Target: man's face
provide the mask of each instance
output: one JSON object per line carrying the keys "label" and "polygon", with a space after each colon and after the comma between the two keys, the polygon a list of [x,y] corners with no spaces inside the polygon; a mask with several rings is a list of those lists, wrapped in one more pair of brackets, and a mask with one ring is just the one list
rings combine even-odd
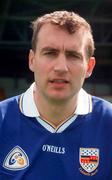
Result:
{"label": "man's face", "polygon": [[89,72],[91,75],[95,62],[94,58],[90,58],[90,60],[87,60],[87,55],[85,49],[86,44],[87,42],[86,33],[84,33],[80,31],[73,34],[70,34],[66,31],[55,25],[50,24],[46,24],[44,25],[43,25],[39,32],[38,36],[38,40],[36,50],[34,53],[31,49],[29,56],[29,68],[34,72],[35,80],[37,88],[37,94],[42,97],[49,99],[47,100],[58,101],[67,101],[76,96],[82,86],[85,79],[85,78],[89,76]]}

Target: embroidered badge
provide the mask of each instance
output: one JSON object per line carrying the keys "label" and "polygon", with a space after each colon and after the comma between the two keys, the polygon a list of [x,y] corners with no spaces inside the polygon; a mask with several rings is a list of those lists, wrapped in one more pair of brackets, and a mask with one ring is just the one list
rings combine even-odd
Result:
{"label": "embroidered badge", "polygon": [[10,170],[17,171],[15,170],[20,170],[24,169],[29,166],[29,160],[27,155],[21,147],[17,146],[13,148],[7,155],[3,163],[3,167]]}
{"label": "embroidered badge", "polygon": [[80,170],[80,172],[86,175],[91,175],[91,176],[95,174],[96,174],[98,165],[99,165],[99,149],[95,148],[80,148],[79,159],[81,167],[79,170]]}

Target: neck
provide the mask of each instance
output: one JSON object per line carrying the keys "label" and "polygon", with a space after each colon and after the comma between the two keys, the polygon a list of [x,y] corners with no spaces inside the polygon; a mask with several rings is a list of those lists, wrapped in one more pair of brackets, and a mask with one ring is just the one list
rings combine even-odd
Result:
{"label": "neck", "polygon": [[49,101],[44,98],[36,93],[34,93],[34,97],[36,105],[37,108],[40,114],[41,118],[47,121],[52,124],[52,125],[56,127],[60,125],[61,123],[65,121],[71,116],[72,116],[76,108],[77,102],[77,97],[72,98],[71,100],[67,100],[63,102],[57,102]]}

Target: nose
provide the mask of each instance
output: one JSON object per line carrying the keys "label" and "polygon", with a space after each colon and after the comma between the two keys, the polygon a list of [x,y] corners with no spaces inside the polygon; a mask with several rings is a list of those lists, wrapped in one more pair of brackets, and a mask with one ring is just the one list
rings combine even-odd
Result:
{"label": "nose", "polygon": [[54,67],[54,71],[57,72],[64,73],[68,72],[68,67],[66,58],[64,54],[60,55],[59,54],[58,59],[57,57],[55,63]]}

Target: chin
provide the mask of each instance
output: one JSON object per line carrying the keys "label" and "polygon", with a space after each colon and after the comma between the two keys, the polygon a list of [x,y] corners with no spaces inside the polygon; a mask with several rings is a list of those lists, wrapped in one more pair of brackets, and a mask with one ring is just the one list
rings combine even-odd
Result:
{"label": "chin", "polygon": [[61,102],[59,103],[63,102],[68,101],[69,98],[64,96],[59,95],[51,96],[50,94],[49,99],[50,100],[53,102],[53,101],[56,102]]}

